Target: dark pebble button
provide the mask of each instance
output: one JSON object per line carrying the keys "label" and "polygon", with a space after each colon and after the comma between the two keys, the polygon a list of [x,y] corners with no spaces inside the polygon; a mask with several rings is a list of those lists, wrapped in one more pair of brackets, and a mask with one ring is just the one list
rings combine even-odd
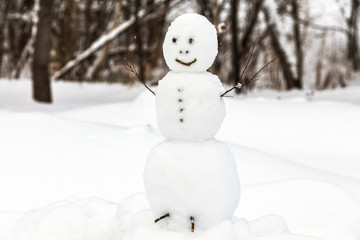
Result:
{"label": "dark pebble button", "polygon": [[182,99],[178,99],[178,102],[182,102]]}
{"label": "dark pebble button", "polygon": [[183,119],[180,119],[181,124],[183,121]]}

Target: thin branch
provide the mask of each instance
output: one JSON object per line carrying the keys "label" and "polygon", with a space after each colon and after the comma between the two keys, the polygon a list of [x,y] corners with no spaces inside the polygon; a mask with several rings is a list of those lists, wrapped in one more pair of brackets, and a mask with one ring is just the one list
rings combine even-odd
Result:
{"label": "thin branch", "polygon": [[167,213],[166,214],[158,218],[154,221],[156,223],[161,220],[165,218],[170,217],[170,215],[171,214]]}
{"label": "thin branch", "polygon": [[255,47],[255,43],[254,43],[247,61],[245,68],[243,70],[239,80],[237,84],[233,87],[224,92],[221,96],[222,97],[223,97],[229,92],[235,89],[236,88],[242,88],[240,87],[244,85],[241,82],[243,76],[246,70],[253,55],[253,54]]}
{"label": "thin branch", "polygon": [[[125,69],[130,72],[134,74],[143,85],[155,96],[156,95],[154,91],[153,91],[147,86],[145,82],[140,76],[137,71],[135,66],[130,55],[131,54],[128,54],[128,58],[126,57],[125,56],[122,60],[122,63]],[[128,60],[129,57],[129,62]]]}
{"label": "thin branch", "polygon": [[314,23],[308,20],[303,19],[299,17],[299,22],[304,25],[314,29],[316,30],[325,31],[333,31],[347,34],[348,32],[349,31],[341,27],[328,25],[322,25]]}
{"label": "thin branch", "polygon": [[254,43],[250,53],[250,56],[248,58],[245,68],[244,68],[240,77],[239,82],[241,81],[244,74],[247,69],[248,66],[250,61],[252,58],[255,47],[256,44]]}
{"label": "thin branch", "polygon": [[270,64],[279,58],[281,55],[285,53],[286,52],[282,53],[282,54],[277,56],[273,59],[270,61],[259,70],[256,73],[249,81],[242,86],[246,85],[250,84],[250,83],[258,80],[260,79],[255,79],[256,76]]}
{"label": "thin branch", "polygon": [[255,79],[256,76],[270,64],[276,60],[282,55],[286,52],[283,52],[283,53],[277,56],[270,61],[255,73],[251,79],[245,83],[242,83],[240,82],[235,86],[228,90],[220,96],[222,97],[226,97],[225,95],[229,92],[235,89],[235,88],[239,88],[240,89],[242,87],[247,85],[251,83],[259,80],[260,79]]}

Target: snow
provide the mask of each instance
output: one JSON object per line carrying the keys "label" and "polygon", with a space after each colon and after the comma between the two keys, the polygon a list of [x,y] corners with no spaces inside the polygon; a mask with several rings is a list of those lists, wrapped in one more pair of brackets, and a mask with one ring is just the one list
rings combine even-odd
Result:
{"label": "snow", "polygon": [[[164,240],[168,239],[175,240],[191,239],[198,240],[213,240],[218,239],[231,240],[235,239],[242,240],[240,239],[265,240],[274,240],[283,239],[294,240],[298,239],[305,240],[316,240],[313,238],[302,236],[297,236],[289,233],[286,228],[286,225],[280,217],[271,215],[265,216],[261,219],[256,220],[252,222],[248,222],[243,219],[231,221],[227,220],[205,231],[201,230],[195,233],[180,231],[171,231],[158,225],[150,224],[149,223],[153,216],[149,211],[144,211],[137,214],[132,222],[130,230],[125,235],[124,239],[128,240],[129,239],[139,240],[152,236],[156,239]],[[270,224],[270,231],[268,228]]]}
{"label": "snow", "polygon": [[166,63],[173,72],[203,72],[210,68],[218,52],[218,45],[216,29],[204,16],[194,13],[186,13],[176,18],[171,24],[165,36],[163,47],[163,52]]}
{"label": "snow", "polygon": [[[140,231],[157,232],[145,224],[135,226],[131,221],[141,221],[134,215],[143,214],[145,220],[149,207],[144,192],[142,176],[146,159],[152,147],[164,140],[157,126],[154,97],[140,86],[131,88],[115,85],[64,83],[54,82],[54,105],[38,104],[31,101],[30,81],[18,81],[0,80],[0,207],[0,239],[123,239],[126,233]],[[336,240],[340,239],[355,240],[360,238],[360,212],[359,129],[360,87],[353,86],[349,88],[316,93],[310,98],[303,92],[280,93],[267,91],[255,92],[245,96],[226,98],[227,116],[217,135],[218,139],[227,143],[237,162],[242,191],[239,207],[236,211],[232,226],[236,235],[243,234],[243,239],[312,239],[305,236],[312,236],[316,239]],[[224,231],[232,227],[228,222],[218,228]]]}

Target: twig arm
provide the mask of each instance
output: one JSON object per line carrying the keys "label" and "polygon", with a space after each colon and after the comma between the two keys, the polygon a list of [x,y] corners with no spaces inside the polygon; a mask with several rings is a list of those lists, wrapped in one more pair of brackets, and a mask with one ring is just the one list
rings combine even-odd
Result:
{"label": "twig arm", "polygon": [[[241,83],[240,81],[233,87],[229,89],[219,96],[221,97],[225,97],[226,94],[230,92],[236,88],[241,89],[241,87],[245,86],[251,83],[252,82],[256,81],[259,79],[255,79],[257,75],[269,65],[280,57],[283,53],[274,58],[261,68],[256,72],[250,80],[245,83]],[[249,58],[250,59],[252,55],[252,52]],[[244,72],[247,66],[247,64],[244,70]],[[242,73],[241,77],[243,75]]]}
{"label": "twig arm", "polygon": [[130,63],[127,59],[127,57],[125,57],[122,59],[122,63],[125,69],[130,72],[134,74],[138,79],[145,87],[148,90],[155,96],[156,95],[155,92],[150,89],[145,82],[140,76],[137,71],[135,66],[132,61],[130,55],[128,55],[130,59]]}
{"label": "twig arm", "polygon": [[251,52],[249,56],[245,67],[242,72],[239,80],[237,84],[233,87],[229,89],[220,96],[223,97],[229,92],[235,89],[236,88],[240,89],[242,86],[241,80],[243,77],[244,73],[245,73],[251,59],[252,58],[255,47],[255,44],[253,44],[253,46],[251,50]]}

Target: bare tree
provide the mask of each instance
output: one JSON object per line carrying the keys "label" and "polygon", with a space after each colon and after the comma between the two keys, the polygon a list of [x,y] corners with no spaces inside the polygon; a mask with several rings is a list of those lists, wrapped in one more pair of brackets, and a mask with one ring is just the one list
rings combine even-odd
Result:
{"label": "bare tree", "polygon": [[3,57],[5,48],[4,44],[5,40],[4,31],[6,22],[7,14],[7,10],[8,2],[4,0],[0,0],[0,29],[2,29],[0,32],[0,76],[3,75],[2,72],[5,68],[3,66]]}
{"label": "bare tree", "polygon": [[266,23],[268,28],[271,45],[272,48],[276,55],[279,55],[279,62],[282,72],[283,77],[285,82],[285,88],[288,90],[295,88],[299,88],[300,85],[296,83],[296,79],[293,72],[291,68],[291,65],[286,54],[284,54],[284,49],[282,45],[279,40],[279,31],[277,26],[273,19],[272,19],[270,15],[269,10],[266,6],[263,6],[262,11],[264,14]]}
{"label": "bare tree", "polygon": [[135,14],[134,12],[135,17],[134,28],[136,40],[137,50],[138,62],[139,70],[139,74],[140,78],[144,81],[146,81],[145,76],[145,66],[144,62],[143,45],[143,41],[142,37],[141,26],[139,22],[138,14],[136,14],[140,11],[141,7],[141,0],[135,0]]}
{"label": "bare tree", "polygon": [[239,60],[240,59],[238,45],[238,9],[239,1],[237,0],[231,0],[231,29],[231,50],[232,52],[231,59],[233,75],[232,83],[236,85],[238,83],[240,75],[240,71]]}
{"label": "bare tree", "polygon": [[359,50],[358,27],[359,16],[360,6],[360,0],[351,0],[351,13],[349,18],[347,22],[348,22],[348,58],[351,62],[354,70],[359,72],[360,68],[360,57]]}
{"label": "bare tree", "polygon": [[49,68],[50,57],[51,43],[51,28],[52,12],[53,0],[40,0],[40,4],[39,19],[37,26],[37,32],[36,36],[34,53],[33,68],[33,98],[37,101],[48,103],[52,103],[52,98],[50,85]]}
{"label": "bare tree", "polygon": [[292,0],[291,3],[292,12],[293,24],[294,40],[295,46],[296,64],[297,76],[295,81],[294,84],[296,88],[301,89],[303,84],[302,85],[303,71],[303,63],[304,59],[303,55],[302,40],[300,29],[299,10],[299,5],[298,0]]}
{"label": "bare tree", "polygon": [[262,5],[264,1],[262,0],[254,0],[256,1],[251,1],[251,6],[248,7],[247,15],[246,20],[247,18],[247,25],[243,28],[245,29],[241,40],[241,48],[242,52],[249,48],[248,47],[251,41],[251,38],[256,26],[258,18],[259,13],[261,9]]}

